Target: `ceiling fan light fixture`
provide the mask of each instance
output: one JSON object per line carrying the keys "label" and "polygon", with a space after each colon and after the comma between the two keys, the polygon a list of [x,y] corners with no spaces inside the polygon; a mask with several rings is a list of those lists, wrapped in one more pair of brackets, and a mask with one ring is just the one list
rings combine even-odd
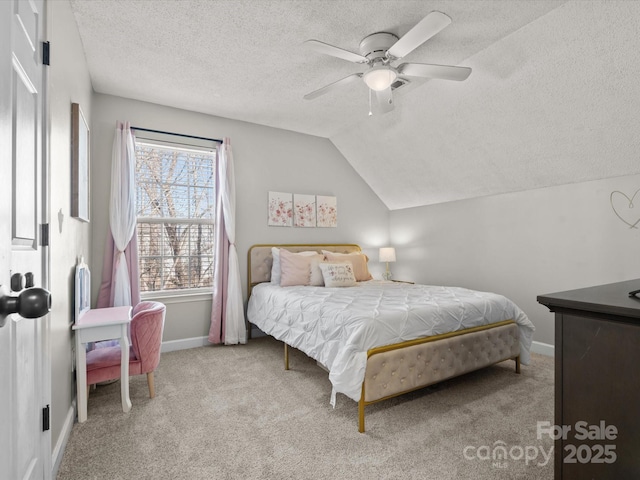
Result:
{"label": "ceiling fan light fixture", "polygon": [[363,80],[371,90],[378,91],[383,91],[390,87],[397,77],[396,71],[391,67],[384,65],[376,66],[367,71],[363,75]]}

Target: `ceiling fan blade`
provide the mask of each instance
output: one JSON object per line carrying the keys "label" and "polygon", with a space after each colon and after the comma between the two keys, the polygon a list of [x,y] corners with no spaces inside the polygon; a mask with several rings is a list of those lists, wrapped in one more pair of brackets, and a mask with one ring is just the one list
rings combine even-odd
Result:
{"label": "ceiling fan blade", "polygon": [[466,79],[471,74],[472,69],[468,67],[449,66],[426,64],[404,63],[397,67],[399,73],[403,75],[439,79],[462,81]]}
{"label": "ceiling fan blade", "polygon": [[307,46],[320,53],[340,58],[355,63],[368,63],[369,61],[366,57],[319,41],[315,40],[308,40],[304,42]]}
{"label": "ceiling fan blade", "polygon": [[394,109],[393,99],[391,86],[386,89],[381,91],[376,91],[377,106],[376,111],[382,114],[390,112]]}
{"label": "ceiling fan blade", "polygon": [[337,87],[345,85],[353,81],[362,77],[362,73],[356,73],[343,78],[337,81],[327,85],[304,96],[303,98],[306,100],[311,100],[316,98],[330,91],[335,89]]}
{"label": "ceiling fan blade", "polygon": [[438,33],[452,22],[451,18],[445,14],[437,11],[433,11],[426,16],[395,43],[387,52],[387,57],[402,58],[426,41]]}

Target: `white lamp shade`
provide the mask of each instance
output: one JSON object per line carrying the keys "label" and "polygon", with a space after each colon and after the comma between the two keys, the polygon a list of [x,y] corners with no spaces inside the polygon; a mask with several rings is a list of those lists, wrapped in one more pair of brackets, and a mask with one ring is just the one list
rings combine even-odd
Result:
{"label": "white lamp shade", "polygon": [[397,77],[396,73],[393,69],[383,66],[379,67],[374,67],[364,73],[363,76],[364,81],[371,90],[378,91],[383,91],[390,87]]}
{"label": "white lamp shade", "polygon": [[396,257],[395,248],[391,247],[385,247],[379,249],[379,261],[382,262],[394,262],[396,261]]}

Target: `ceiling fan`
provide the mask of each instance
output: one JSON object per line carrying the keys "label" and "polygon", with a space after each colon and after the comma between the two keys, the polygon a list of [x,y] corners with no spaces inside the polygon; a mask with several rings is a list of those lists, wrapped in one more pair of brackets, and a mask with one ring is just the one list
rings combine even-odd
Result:
{"label": "ceiling fan", "polygon": [[304,44],[316,51],[356,63],[369,65],[369,69],[362,73],[355,73],[323,87],[304,96],[305,100],[312,100],[328,92],[357,80],[362,79],[369,88],[371,106],[371,91],[375,92],[378,108],[382,114],[393,110],[392,86],[400,79],[407,77],[417,77],[463,81],[471,74],[471,68],[455,66],[409,63],[403,63],[394,67],[393,62],[397,61],[434,36],[451,23],[451,18],[443,13],[434,10],[400,38],[391,33],[385,32],[374,33],[364,38],[359,44],[359,54],[315,40],[307,40]]}

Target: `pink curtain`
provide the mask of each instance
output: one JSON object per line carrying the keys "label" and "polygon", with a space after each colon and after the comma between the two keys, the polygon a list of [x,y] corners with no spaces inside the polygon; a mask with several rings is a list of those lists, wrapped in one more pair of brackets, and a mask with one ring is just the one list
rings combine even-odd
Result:
{"label": "pink curtain", "polygon": [[109,207],[109,230],[104,255],[103,272],[97,307],[99,308],[128,305],[134,306],[140,302],[136,226],[135,191],[135,140],[129,122],[118,122],[116,124],[112,153],[110,200]]}
{"label": "pink curtain", "polygon": [[[98,308],[114,307],[115,288],[114,288],[117,266],[114,260],[118,256],[118,252],[110,230],[107,237],[102,273],[102,280],[96,307]],[[139,273],[137,243],[137,228],[132,238],[128,245],[124,251],[124,258],[127,263],[131,292],[131,301],[133,306],[137,305],[140,301]]]}
{"label": "pink curtain", "polygon": [[220,183],[220,169],[216,168],[215,178],[216,206],[216,211],[214,221],[214,254],[213,287],[212,313],[211,324],[208,338],[209,342],[216,344],[224,343],[225,324],[224,319],[226,315],[226,294],[228,287],[228,257],[229,243],[224,226],[224,219]]}
{"label": "pink curtain", "polygon": [[216,214],[214,230],[215,246],[212,316],[209,337],[211,343],[240,344],[246,343],[247,336],[238,257],[235,245],[236,201],[234,167],[230,140],[225,138],[222,145],[218,147],[218,154],[216,164]]}

